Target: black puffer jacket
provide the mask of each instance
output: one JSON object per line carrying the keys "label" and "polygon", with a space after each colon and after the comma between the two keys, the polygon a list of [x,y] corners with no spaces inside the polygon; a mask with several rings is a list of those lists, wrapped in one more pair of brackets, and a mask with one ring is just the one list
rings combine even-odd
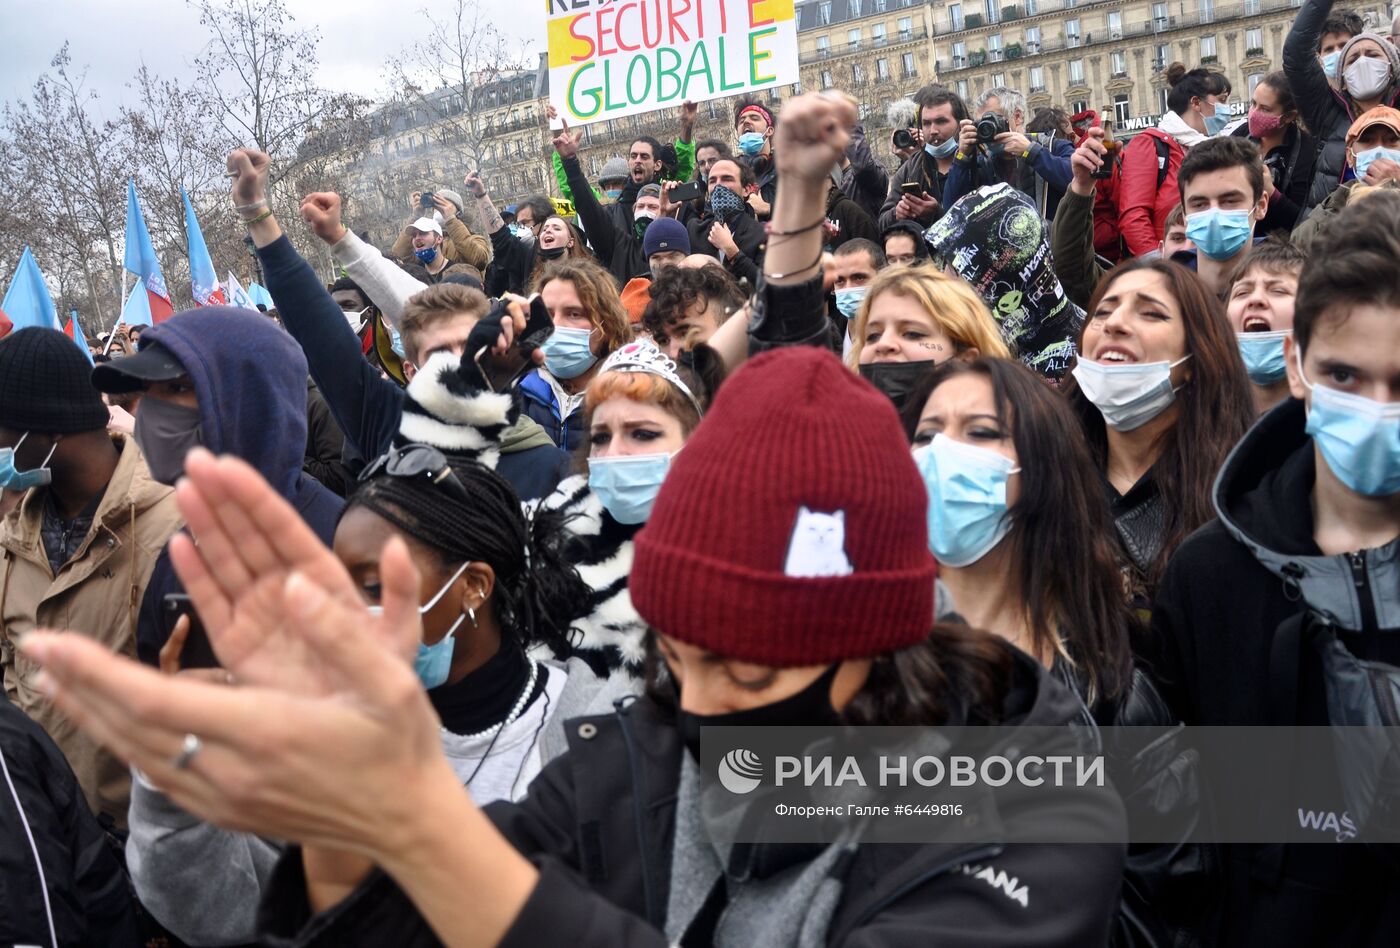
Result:
{"label": "black puffer jacket", "polygon": [[[1304,213],[1322,203],[1339,184],[1346,165],[1346,132],[1358,115],[1354,101],[1346,93],[1331,86],[1317,56],[1323,24],[1333,8],[1334,0],[1305,0],[1284,45],[1283,64],[1300,112],[1308,128],[1319,144],[1313,181],[1303,209]],[[1400,83],[1385,92],[1382,101],[1394,107],[1400,102]]]}
{"label": "black puffer jacket", "polygon": [[8,701],[0,701],[0,944],[56,946],[135,946],[141,943],[127,880],[103,830],[91,813],[68,763],[44,730]]}
{"label": "black puffer jacket", "polygon": [[[619,707],[615,714],[567,722],[570,752],[550,764],[532,784],[528,798],[518,805],[493,804],[486,811],[501,832],[540,868],[539,880],[524,909],[501,943],[502,948],[568,945],[572,948],[663,948],[678,783],[684,749],[679,732],[663,708],[646,698]],[[1101,805],[1088,805],[1084,797],[1007,795],[983,826],[998,826],[984,843],[861,845],[845,869],[846,884],[826,932],[825,945],[855,948],[939,945],[1091,946],[1104,944],[1118,895],[1124,850],[1116,845],[1028,845],[1003,840],[1035,819],[1096,834],[1122,821],[1116,797],[1100,797]],[[437,945],[437,940],[403,892],[385,875],[377,871],[332,910],[310,920],[299,850],[282,860],[261,914],[267,945]],[[1070,722],[1079,702],[1029,658],[1017,652],[1003,703],[1006,724],[1057,725]],[[791,869],[812,857],[811,847],[763,843],[749,865]],[[973,871],[974,865],[1014,879],[1030,896],[1021,904]]]}

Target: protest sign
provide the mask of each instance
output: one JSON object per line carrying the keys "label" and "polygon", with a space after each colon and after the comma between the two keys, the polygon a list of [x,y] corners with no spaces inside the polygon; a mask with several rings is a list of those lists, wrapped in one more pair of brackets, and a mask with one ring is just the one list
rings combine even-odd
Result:
{"label": "protest sign", "polygon": [[550,100],[561,118],[574,126],[676,106],[688,99],[696,102],[798,82],[799,73],[794,0],[547,0]]}

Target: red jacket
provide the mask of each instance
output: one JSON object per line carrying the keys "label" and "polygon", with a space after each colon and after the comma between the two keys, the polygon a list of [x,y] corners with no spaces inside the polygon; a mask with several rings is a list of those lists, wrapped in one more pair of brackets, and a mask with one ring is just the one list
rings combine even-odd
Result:
{"label": "red jacket", "polygon": [[[1139,256],[1157,249],[1162,241],[1166,220],[1171,211],[1180,201],[1177,185],[1177,171],[1185,152],[1180,143],[1168,133],[1152,127],[1135,136],[1124,150],[1118,189],[1118,213],[1119,229],[1130,255]],[[1157,140],[1168,144],[1168,162],[1165,175],[1159,184],[1159,166]]]}

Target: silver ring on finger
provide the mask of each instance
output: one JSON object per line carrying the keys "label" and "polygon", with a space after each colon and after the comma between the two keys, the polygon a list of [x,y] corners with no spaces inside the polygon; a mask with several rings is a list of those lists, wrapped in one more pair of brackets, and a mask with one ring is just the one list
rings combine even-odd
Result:
{"label": "silver ring on finger", "polygon": [[202,740],[192,733],[186,733],[184,738],[181,750],[171,761],[171,766],[177,770],[187,769],[194,756],[203,748]]}

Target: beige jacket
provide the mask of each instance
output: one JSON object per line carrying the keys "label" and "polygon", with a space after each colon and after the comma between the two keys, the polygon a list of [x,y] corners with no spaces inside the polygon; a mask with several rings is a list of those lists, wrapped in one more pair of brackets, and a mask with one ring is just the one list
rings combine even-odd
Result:
{"label": "beige jacket", "polygon": [[38,627],[82,632],[117,652],[134,657],[138,614],[153,568],[168,539],[182,526],[172,489],[152,480],[134,438],[112,435],[122,454],[85,540],[71,560],[54,576],[40,539],[45,496],[41,489],[31,490],[0,524],[0,659],[7,698],[43,727],[65,754],[94,813],[108,815],[124,827],[131,783],[128,768],[65,718],[33,686],[38,668],[13,647],[20,636]]}
{"label": "beige jacket", "polygon": [[[450,263],[463,263],[475,267],[484,274],[492,256],[491,243],[485,236],[473,234],[459,218],[454,217],[443,222],[444,239],[440,250]],[[390,251],[398,259],[412,260],[414,252],[409,228],[404,228]]]}

